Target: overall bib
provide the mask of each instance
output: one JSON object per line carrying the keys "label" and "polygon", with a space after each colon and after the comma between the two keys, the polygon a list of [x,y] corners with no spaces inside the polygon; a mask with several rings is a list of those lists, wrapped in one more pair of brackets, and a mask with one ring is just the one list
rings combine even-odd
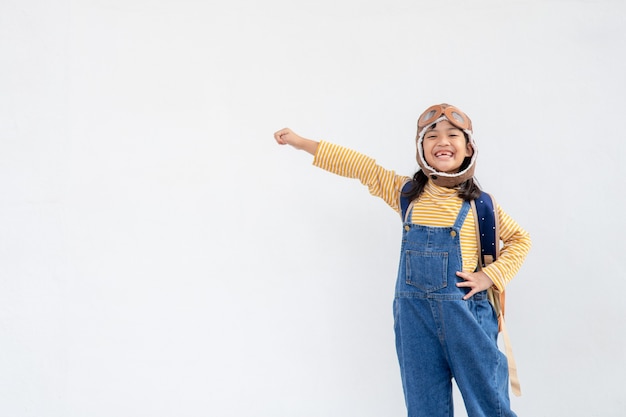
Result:
{"label": "overall bib", "polygon": [[[469,202],[464,202],[453,227],[435,227],[413,224],[407,221],[403,226],[401,256],[394,301],[394,324],[397,350],[406,404],[409,417],[453,417],[452,388],[451,378],[455,379],[463,398],[469,417],[516,417],[511,410],[508,393],[508,373],[506,356],[497,347],[498,322],[485,290],[476,294],[468,300],[461,299],[469,290],[455,285],[465,280],[456,276],[456,272],[463,270],[460,242],[460,230],[470,208]],[[412,219],[410,211],[406,219]]]}

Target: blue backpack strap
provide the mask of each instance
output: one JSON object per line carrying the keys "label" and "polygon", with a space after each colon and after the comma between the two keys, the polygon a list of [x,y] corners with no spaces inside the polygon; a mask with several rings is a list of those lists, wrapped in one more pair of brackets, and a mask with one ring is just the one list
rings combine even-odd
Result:
{"label": "blue backpack strap", "polygon": [[[474,212],[477,236],[477,242],[479,246],[479,260],[478,270],[487,266],[496,260],[499,255],[499,248],[500,244],[498,220],[496,210],[495,200],[486,192],[481,192],[480,196],[471,202]],[[493,306],[498,318],[499,326],[499,330],[503,330],[503,321],[505,302],[505,298],[504,291],[500,292],[494,287],[489,288],[489,299]]]}
{"label": "blue backpack strap", "polygon": [[[499,253],[499,239],[496,221],[495,205],[493,199],[488,193],[481,191],[480,196],[475,200],[475,204],[478,218],[477,221],[479,228],[481,252],[480,257],[481,266],[483,267],[496,260]],[[487,258],[491,255],[491,259]]]}
{"label": "blue backpack strap", "polygon": [[404,195],[404,194],[410,191],[412,187],[412,181],[410,180],[404,184],[401,190],[400,197],[400,201],[401,217],[404,222],[406,216],[406,212],[410,204],[409,198]]}
{"label": "blue backpack strap", "polygon": [[[496,260],[499,255],[499,224],[496,209],[496,204],[494,199],[487,192],[481,192],[481,195],[474,201],[476,210],[477,222],[479,230],[481,251],[480,256],[481,267],[484,267]],[[503,335],[505,348],[509,371],[509,379],[513,393],[517,396],[521,396],[521,391],[519,379],[510,340],[506,329],[504,317],[505,313],[505,291],[500,292],[493,286],[488,291],[489,300],[492,304],[496,313],[498,320],[498,329]]]}

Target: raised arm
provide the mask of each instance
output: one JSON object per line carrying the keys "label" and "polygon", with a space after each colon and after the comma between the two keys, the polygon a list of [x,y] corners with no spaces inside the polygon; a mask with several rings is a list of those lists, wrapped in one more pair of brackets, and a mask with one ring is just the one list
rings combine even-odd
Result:
{"label": "raised arm", "polygon": [[277,143],[281,145],[290,145],[296,149],[303,150],[307,152],[312,155],[315,155],[319,144],[319,142],[309,139],[304,138],[298,135],[288,128],[285,128],[278,131],[273,135]]}
{"label": "raised arm", "polygon": [[411,178],[398,175],[393,171],[386,169],[376,164],[375,160],[356,151],[324,141],[319,142],[304,138],[287,128],[275,132],[274,136],[277,143],[284,145],[288,144],[314,155],[313,165],[338,175],[345,177],[359,179],[362,184],[367,186],[371,194],[381,198],[398,213],[399,211],[399,199],[401,187]]}

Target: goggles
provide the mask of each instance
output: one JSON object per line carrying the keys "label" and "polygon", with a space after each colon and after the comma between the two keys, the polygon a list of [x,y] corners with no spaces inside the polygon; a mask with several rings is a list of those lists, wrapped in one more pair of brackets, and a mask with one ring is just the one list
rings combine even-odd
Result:
{"label": "goggles", "polygon": [[471,121],[468,116],[457,108],[446,104],[442,104],[438,105],[434,105],[428,108],[418,119],[418,131],[420,131],[433,123],[438,119],[443,116],[447,118],[449,122],[458,128],[471,131],[472,129]]}

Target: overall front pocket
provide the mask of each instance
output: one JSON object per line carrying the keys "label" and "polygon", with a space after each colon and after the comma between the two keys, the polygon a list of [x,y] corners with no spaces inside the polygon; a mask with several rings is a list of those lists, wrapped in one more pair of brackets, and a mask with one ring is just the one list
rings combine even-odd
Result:
{"label": "overall front pocket", "polygon": [[408,250],[405,252],[406,260],[406,283],[427,292],[435,291],[447,287],[448,257],[448,252],[427,252]]}

